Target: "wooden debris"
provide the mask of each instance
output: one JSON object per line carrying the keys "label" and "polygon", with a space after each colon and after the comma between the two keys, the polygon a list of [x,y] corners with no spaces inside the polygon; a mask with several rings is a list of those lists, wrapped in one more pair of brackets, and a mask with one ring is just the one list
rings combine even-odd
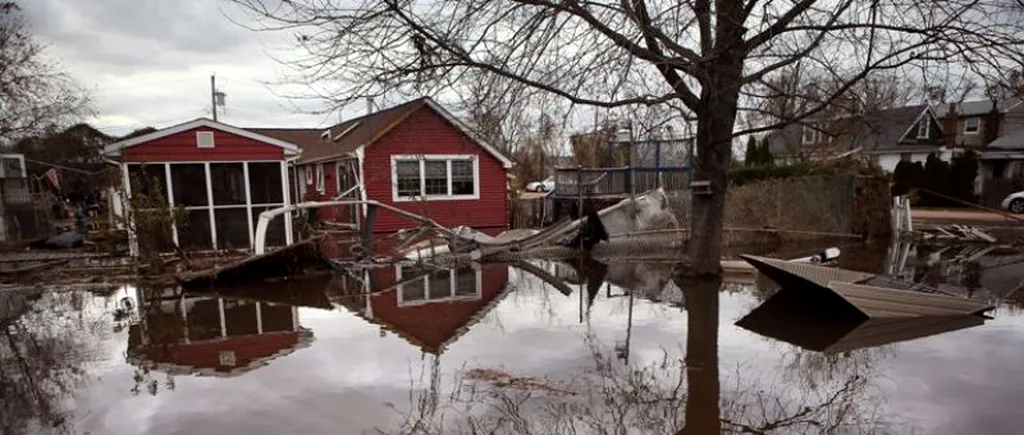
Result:
{"label": "wooden debris", "polygon": [[180,284],[185,288],[208,287],[224,285],[232,285],[275,278],[300,275],[331,270],[331,264],[322,254],[319,247],[320,238],[310,239],[263,254],[250,257],[222,266],[216,266],[202,271],[179,274],[177,278]]}

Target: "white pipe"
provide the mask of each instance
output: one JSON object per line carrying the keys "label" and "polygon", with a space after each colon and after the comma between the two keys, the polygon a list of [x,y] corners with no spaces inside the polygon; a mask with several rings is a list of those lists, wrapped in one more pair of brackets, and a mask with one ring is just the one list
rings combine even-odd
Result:
{"label": "white pipe", "polygon": [[396,213],[412,220],[433,225],[438,229],[453,234],[454,233],[431,219],[426,217],[420,216],[387,204],[384,204],[374,200],[345,200],[341,201],[309,201],[296,204],[283,206],[275,209],[265,211],[260,214],[259,221],[256,227],[255,235],[254,254],[261,255],[265,253],[266,232],[270,220],[275,217],[295,210],[336,206],[341,205],[375,205]]}

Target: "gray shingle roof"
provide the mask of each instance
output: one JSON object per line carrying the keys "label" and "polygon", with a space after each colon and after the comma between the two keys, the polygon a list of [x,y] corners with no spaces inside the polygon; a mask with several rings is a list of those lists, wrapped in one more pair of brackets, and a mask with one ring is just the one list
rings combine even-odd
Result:
{"label": "gray shingle roof", "polygon": [[784,155],[796,153],[812,154],[826,149],[830,152],[849,150],[860,147],[864,152],[925,152],[937,150],[941,142],[940,121],[936,119],[932,127],[933,131],[927,139],[918,140],[915,134],[906,134],[928,107],[924,105],[915,105],[882,110],[856,118],[832,121],[835,126],[831,127],[836,134],[836,138],[825,146],[802,143],[802,124],[792,124],[769,135],[770,148],[775,155]]}
{"label": "gray shingle roof", "polygon": [[[961,116],[977,116],[987,114],[992,110],[993,104],[992,100],[980,100],[976,101],[972,101],[955,104],[956,112]],[[997,107],[1000,112],[1004,112],[1021,106],[1023,100],[1016,98],[1002,100],[997,102]],[[949,111],[949,104],[939,104],[932,108],[938,118],[944,117]]]}

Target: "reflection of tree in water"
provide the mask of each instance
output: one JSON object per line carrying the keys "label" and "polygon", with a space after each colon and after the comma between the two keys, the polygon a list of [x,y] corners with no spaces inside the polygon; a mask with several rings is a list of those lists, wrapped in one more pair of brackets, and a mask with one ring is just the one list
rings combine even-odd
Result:
{"label": "reflection of tree in water", "polygon": [[[140,321],[134,332],[135,338],[129,340],[135,345],[129,345],[128,358],[135,357],[134,363],[133,386],[129,391],[133,395],[137,395],[144,391],[153,397],[160,392],[161,384],[165,390],[173,391],[175,387],[174,377],[169,373],[154,372],[156,365],[153,361],[159,361],[165,359],[186,334],[186,326],[182,313],[183,306],[179,303],[168,304],[167,302],[181,297],[181,289],[170,290],[170,298],[166,297],[163,288],[139,287],[138,292],[142,304],[139,308]],[[170,313],[163,309],[168,306],[174,306]]]}
{"label": "reflection of tree in water", "polygon": [[[97,360],[99,336],[110,332],[99,313],[91,313],[83,307],[89,302],[88,294],[64,292],[48,292],[37,295],[38,299],[28,303],[20,316],[0,319],[3,336],[0,340],[0,425],[3,433],[71,432],[70,409],[66,406],[85,379],[84,364]],[[5,302],[19,296],[10,292],[0,295]]]}
{"label": "reflection of tree in water", "polygon": [[[696,434],[733,433],[869,433],[881,429],[882,420],[868,395],[870,374],[876,354],[865,352],[830,357],[796,349],[783,356],[781,377],[750,376],[750,371],[740,371],[729,377],[723,393],[718,366],[719,282],[676,282],[685,292],[687,311],[686,359],[671,357],[666,351],[658,361],[622,364],[611,349],[591,337],[587,337],[594,363],[565,379],[522,377],[491,369],[462,370],[452,392],[446,398],[439,389],[437,367],[431,371],[430,388],[411,393],[410,409],[399,434],[456,434],[460,433],[527,434],[567,434],[582,433],[605,434],[660,433]],[[766,365],[779,362],[776,356],[766,357]]]}

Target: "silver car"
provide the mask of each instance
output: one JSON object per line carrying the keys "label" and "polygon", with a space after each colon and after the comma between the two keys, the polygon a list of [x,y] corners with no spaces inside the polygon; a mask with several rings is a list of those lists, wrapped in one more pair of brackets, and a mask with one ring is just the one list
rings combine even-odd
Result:
{"label": "silver car", "polygon": [[1002,201],[1001,206],[1004,209],[1017,214],[1024,214],[1024,191],[1019,191],[1009,195]]}

